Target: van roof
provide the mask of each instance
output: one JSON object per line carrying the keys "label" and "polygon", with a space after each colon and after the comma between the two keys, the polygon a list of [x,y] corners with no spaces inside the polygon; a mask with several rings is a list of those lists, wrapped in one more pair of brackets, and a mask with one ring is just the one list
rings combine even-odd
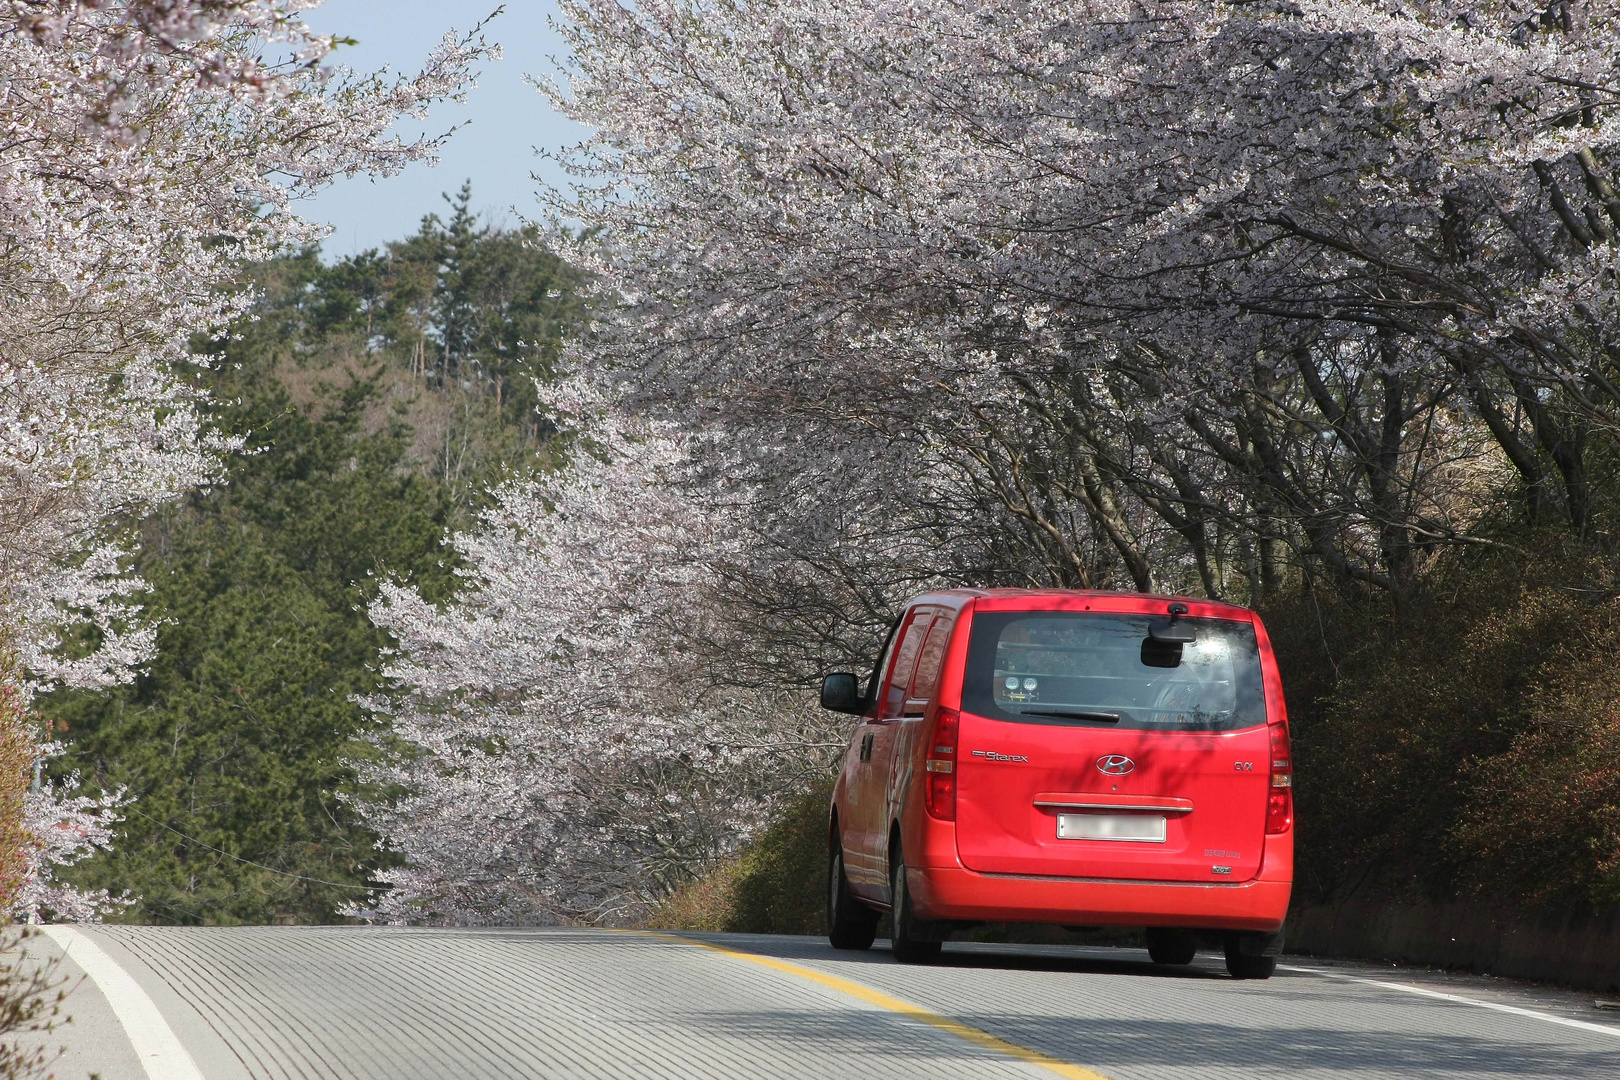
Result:
{"label": "van roof", "polygon": [[1170,602],[1187,603],[1191,617],[1222,618],[1249,621],[1254,617],[1252,610],[1224,602],[1197,597],[1104,590],[1080,590],[1049,588],[997,588],[981,589],[961,588],[935,591],[917,596],[911,603],[934,602],[960,608],[967,600],[980,599],[991,602],[982,607],[1004,610],[1017,610],[1025,606],[1033,610],[1062,610],[1099,604],[1103,609],[1121,612],[1162,612]]}

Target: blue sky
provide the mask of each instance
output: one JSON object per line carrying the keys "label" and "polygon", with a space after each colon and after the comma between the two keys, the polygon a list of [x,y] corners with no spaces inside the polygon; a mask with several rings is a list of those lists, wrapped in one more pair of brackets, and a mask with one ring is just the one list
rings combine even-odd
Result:
{"label": "blue sky", "polygon": [[[464,180],[471,179],[475,209],[495,219],[515,224],[516,213],[536,214],[534,172],[554,182],[561,178],[554,166],[535,157],[535,148],[556,150],[578,141],[584,131],[552,112],[543,97],[521,80],[524,74],[545,75],[556,71],[552,57],[563,57],[564,46],[547,21],[555,12],[554,0],[507,0],[505,13],[490,23],[489,36],[504,47],[504,60],[483,65],[483,75],[463,106],[450,102],[435,108],[425,125],[405,124],[398,129],[408,137],[423,130],[437,132],[470,120],[446,143],[439,166],[413,165],[393,178],[341,180],[299,207],[304,218],[331,224],[335,229],[322,248],[329,260],[372,248],[414,232],[422,216],[445,208],[440,193],[456,191]],[[340,49],[332,61],[366,72],[387,65],[397,71],[414,72],[447,29],[465,30],[499,6],[500,0],[329,0],[307,18],[318,31],[356,38],[358,45]]]}

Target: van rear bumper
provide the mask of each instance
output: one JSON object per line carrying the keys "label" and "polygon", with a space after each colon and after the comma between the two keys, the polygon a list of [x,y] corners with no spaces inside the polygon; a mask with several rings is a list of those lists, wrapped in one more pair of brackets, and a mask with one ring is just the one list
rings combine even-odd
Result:
{"label": "van rear bumper", "polygon": [[1291,882],[1259,879],[1233,884],[1164,883],[986,874],[961,867],[908,868],[907,885],[918,917],[934,920],[1049,923],[1091,926],[1158,926],[1276,932],[1284,923],[1291,893]]}

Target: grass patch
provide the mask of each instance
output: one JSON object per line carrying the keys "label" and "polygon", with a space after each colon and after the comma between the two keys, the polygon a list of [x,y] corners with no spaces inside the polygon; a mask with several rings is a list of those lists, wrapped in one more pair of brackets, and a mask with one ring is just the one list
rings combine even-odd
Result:
{"label": "grass patch", "polygon": [[828,818],[833,781],[828,779],[793,802],[780,819],[733,858],[717,867],[713,872],[680,888],[652,913],[645,925],[653,929],[816,935],[826,933],[825,912]]}

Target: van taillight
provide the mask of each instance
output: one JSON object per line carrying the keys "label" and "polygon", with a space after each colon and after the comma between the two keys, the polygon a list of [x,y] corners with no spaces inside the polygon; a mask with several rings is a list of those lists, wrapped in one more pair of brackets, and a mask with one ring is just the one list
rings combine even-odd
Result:
{"label": "van taillight", "polygon": [[1288,831],[1292,824],[1292,771],[1291,750],[1287,729],[1284,724],[1270,724],[1270,789],[1268,795],[1266,830],[1268,834],[1279,834]]}
{"label": "van taillight", "polygon": [[956,816],[956,776],[954,770],[960,714],[954,709],[941,708],[937,710],[925,763],[925,804],[930,815],[943,820],[954,820]]}

